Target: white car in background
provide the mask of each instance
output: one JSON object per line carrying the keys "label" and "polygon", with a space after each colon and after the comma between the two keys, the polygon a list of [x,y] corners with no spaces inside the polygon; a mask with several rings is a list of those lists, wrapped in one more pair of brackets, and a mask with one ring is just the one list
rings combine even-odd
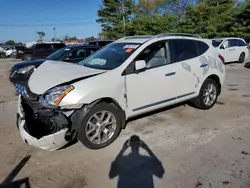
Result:
{"label": "white car in background", "polygon": [[84,145],[91,149],[99,149],[107,146],[115,140],[130,118],[171,105],[190,100],[197,107],[204,110],[212,108],[220,94],[225,78],[225,67],[223,58],[212,45],[205,40],[189,35],[173,33],[153,36],[135,36],[122,38],[104,47],[77,65],[70,63],[51,61],[46,61],[32,74],[26,87],[18,88],[19,97],[17,123],[21,136],[26,143],[47,150],[56,150],[76,138]]}
{"label": "white car in background", "polygon": [[249,55],[248,45],[247,44],[244,39],[240,38],[234,38],[230,37],[232,38],[218,38],[212,39],[212,43],[213,45],[224,58],[226,63],[231,62],[235,62],[244,63],[245,59],[247,59]]}
{"label": "white car in background", "polygon": [[5,49],[4,50],[5,56],[7,57],[11,57],[13,52],[15,52],[15,51],[14,47],[9,47]]}

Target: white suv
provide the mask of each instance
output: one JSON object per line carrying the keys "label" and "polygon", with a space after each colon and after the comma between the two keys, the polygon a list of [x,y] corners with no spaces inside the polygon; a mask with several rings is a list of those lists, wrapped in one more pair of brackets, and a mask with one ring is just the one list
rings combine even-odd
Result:
{"label": "white suv", "polygon": [[235,62],[244,63],[245,59],[247,59],[249,55],[248,45],[247,44],[244,39],[240,38],[219,38],[215,39],[212,39],[212,44],[225,59],[225,62]]}
{"label": "white suv", "polygon": [[82,62],[78,65],[63,62],[47,61],[40,66],[31,76],[27,86],[18,88],[19,92],[18,109],[18,119],[17,123],[22,137],[26,143],[47,150],[54,150],[59,148],[76,138],[89,148],[94,149],[99,149],[107,146],[115,140],[129,118],[184,101],[190,101],[197,107],[205,110],[213,107],[221,90],[225,77],[225,68],[223,62],[223,58],[210,43],[197,37],[183,34],[165,34],[154,36],[133,36],[120,39],[106,46]]}

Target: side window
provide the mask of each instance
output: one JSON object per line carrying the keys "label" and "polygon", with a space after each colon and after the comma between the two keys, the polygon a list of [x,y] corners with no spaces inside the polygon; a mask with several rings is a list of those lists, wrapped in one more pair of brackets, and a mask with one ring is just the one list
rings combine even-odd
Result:
{"label": "side window", "polygon": [[86,49],[78,49],[76,55],[77,57],[75,58],[79,58],[86,57]]}
{"label": "side window", "polygon": [[173,54],[173,60],[174,62],[178,62],[194,58],[199,56],[199,55],[195,41],[191,40],[183,39],[174,39],[176,40],[171,40],[171,46]]}
{"label": "side window", "polygon": [[209,48],[209,47],[206,43],[199,41],[194,42],[196,43],[198,49],[199,55],[201,55],[205,53]]}
{"label": "side window", "polygon": [[243,47],[241,46],[247,46],[247,44],[242,40],[238,40],[238,41],[239,46]]}
{"label": "side window", "polygon": [[95,53],[95,52],[99,50],[95,48],[90,48],[89,51],[90,56],[91,55]]}
{"label": "side window", "polygon": [[236,39],[230,39],[229,42],[230,47],[234,47],[238,46],[238,40]]}
{"label": "side window", "polygon": [[230,47],[229,42],[227,39],[226,41],[224,41],[222,45],[225,49],[229,47]]}
{"label": "side window", "polygon": [[170,61],[167,61],[166,49],[165,42],[163,42],[159,43],[153,44],[144,49],[136,58],[135,60],[145,60],[147,65],[147,68],[152,68],[161,66],[170,63]]}
{"label": "side window", "polygon": [[66,55],[65,57],[68,58],[72,59],[86,57],[86,49],[77,49],[73,50]]}

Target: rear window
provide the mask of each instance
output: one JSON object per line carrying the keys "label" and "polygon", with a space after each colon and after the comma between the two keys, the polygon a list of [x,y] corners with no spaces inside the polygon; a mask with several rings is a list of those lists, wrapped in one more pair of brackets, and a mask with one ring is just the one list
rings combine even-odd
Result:
{"label": "rear window", "polygon": [[201,55],[205,53],[209,48],[209,46],[205,43],[200,41],[196,41],[196,43],[198,50],[199,55]]}
{"label": "rear window", "polygon": [[224,40],[219,39],[217,40],[212,40],[212,44],[214,47],[218,47],[222,42]]}
{"label": "rear window", "polygon": [[247,45],[243,40],[239,40],[239,46],[247,46]]}

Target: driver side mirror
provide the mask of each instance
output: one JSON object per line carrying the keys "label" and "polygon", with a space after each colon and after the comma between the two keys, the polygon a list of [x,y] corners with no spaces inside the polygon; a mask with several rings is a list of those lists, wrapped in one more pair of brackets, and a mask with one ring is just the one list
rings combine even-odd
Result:
{"label": "driver side mirror", "polygon": [[141,71],[146,69],[146,62],[143,60],[137,60],[139,61],[135,61],[135,70],[137,71]]}

